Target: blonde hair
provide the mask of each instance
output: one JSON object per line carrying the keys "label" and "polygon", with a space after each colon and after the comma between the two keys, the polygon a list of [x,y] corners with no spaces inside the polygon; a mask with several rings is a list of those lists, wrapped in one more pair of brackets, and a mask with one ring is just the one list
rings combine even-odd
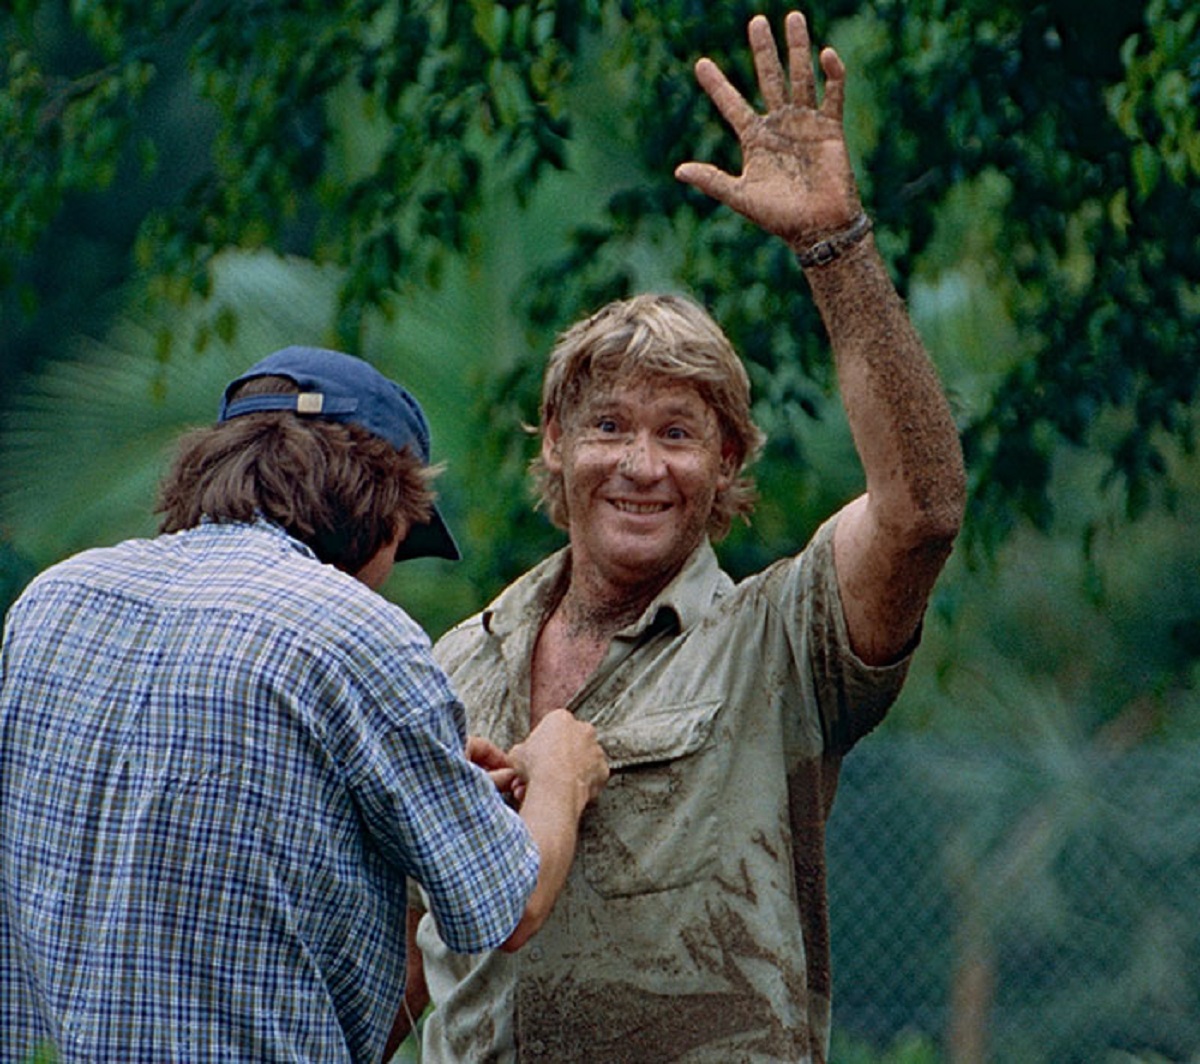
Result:
{"label": "blonde hair", "polygon": [[[723,448],[732,453],[734,474],[728,487],[717,494],[708,521],[708,535],[717,541],[727,533],[734,517],[748,519],[755,502],[754,480],[742,472],[757,456],[766,438],[750,417],[750,384],[744,366],[719,326],[701,306],[686,297],[669,294],[646,294],[610,303],[591,316],[562,333],[551,353],[544,376],[539,436],[553,420],[562,425],[577,411],[595,384],[631,374],[691,382],[718,418]],[[563,478],[546,467],[539,454],[530,464],[538,500],[555,526],[566,529],[568,518]]]}

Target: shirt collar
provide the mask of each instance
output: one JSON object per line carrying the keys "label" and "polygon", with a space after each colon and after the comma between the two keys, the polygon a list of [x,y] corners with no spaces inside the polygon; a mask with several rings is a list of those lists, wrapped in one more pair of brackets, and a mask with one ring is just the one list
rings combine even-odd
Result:
{"label": "shirt collar", "polygon": [[277,523],[256,512],[254,519],[248,522],[242,521],[214,519],[206,515],[202,516],[198,525],[210,534],[222,535],[248,531],[265,534],[276,540],[288,545],[299,553],[315,560],[319,560],[313,550],[306,544],[293,536]]}
{"label": "shirt collar", "polygon": [[[678,574],[652,601],[637,620],[620,634],[634,637],[652,626],[669,624],[681,631],[694,626],[732,586],[732,580],[721,569],[711,543],[706,537],[692,553]],[[570,548],[563,548],[546,558],[507,588],[484,610],[482,619],[485,629],[501,640],[529,624],[539,627],[550,607],[570,560]]]}

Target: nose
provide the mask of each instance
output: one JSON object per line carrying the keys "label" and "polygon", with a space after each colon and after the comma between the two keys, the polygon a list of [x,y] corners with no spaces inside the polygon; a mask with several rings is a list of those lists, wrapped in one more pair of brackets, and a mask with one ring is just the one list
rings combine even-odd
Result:
{"label": "nose", "polygon": [[654,481],[662,477],[664,466],[662,457],[650,433],[640,432],[633,435],[625,446],[618,464],[618,472],[632,480],[640,482]]}

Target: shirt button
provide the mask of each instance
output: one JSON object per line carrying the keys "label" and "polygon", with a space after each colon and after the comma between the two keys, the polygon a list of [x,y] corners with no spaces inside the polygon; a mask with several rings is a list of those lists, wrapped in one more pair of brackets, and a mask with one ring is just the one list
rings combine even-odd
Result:
{"label": "shirt button", "polygon": [[534,962],[542,960],[543,955],[543,949],[538,946],[531,946],[529,952],[529,959]]}
{"label": "shirt button", "polygon": [[545,1047],[543,1042],[539,1040],[532,1041],[528,1047],[531,1053],[535,1055],[542,1055],[545,1051]]}

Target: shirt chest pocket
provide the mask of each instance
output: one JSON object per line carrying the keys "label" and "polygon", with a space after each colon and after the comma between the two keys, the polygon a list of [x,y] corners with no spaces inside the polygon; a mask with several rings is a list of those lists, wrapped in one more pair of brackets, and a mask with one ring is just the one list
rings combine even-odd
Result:
{"label": "shirt chest pocket", "polygon": [[592,888],[605,897],[631,896],[680,888],[705,876],[715,864],[720,791],[721,760],[715,738],[720,699],[664,705],[624,723],[600,729],[599,737],[609,757],[611,774],[608,784],[581,824],[580,863],[584,877]]}

